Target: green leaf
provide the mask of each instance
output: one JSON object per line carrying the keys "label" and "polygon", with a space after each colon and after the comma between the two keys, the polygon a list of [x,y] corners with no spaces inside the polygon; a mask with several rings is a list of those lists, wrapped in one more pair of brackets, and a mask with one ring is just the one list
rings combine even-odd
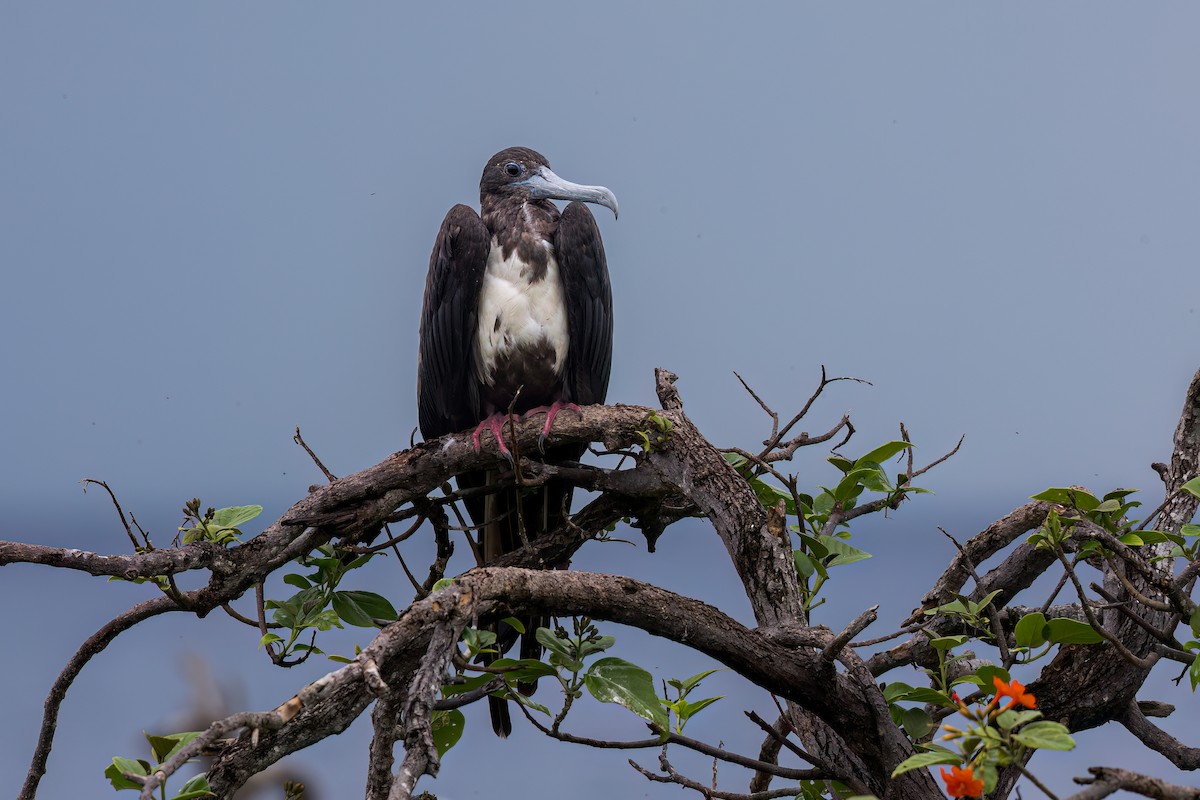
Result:
{"label": "green leaf", "polygon": [[156,763],[161,764],[167,760],[168,754],[176,747],[176,741],[170,737],[152,735],[143,731],[144,736],[150,744],[152,754]]}
{"label": "green leaf", "polygon": [[1039,647],[1046,643],[1045,629],[1047,620],[1042,612],[1033,612],[1024,616],[1019,620],[1014,629],[1015,642],[1019,646],[1033,648]]}
{"label": "green leaf", "polygon": [[875,462],[861,461],[856,466],[855,474],[862,468],[865,473],[859,479],[863,486],[870,491],[884,493],[892,491],[893,487],[884,468]]}
{"label": "green leaf", "polygon": [[979,600],[974,603],[974,611],[978,613],[988,606],[996,597],[1004,591],[1002,588],[989,593]]}
{"label": "green leaf", "polygon": [[1194,636],[1200,637],[1200,606],[1198,606],[1193,612],[1189,620],[1189,625]]}
{"label": "green leaf", "polygon": [[466,628],[463,633],[463,638],[469,649],[473,652],[479,652],[490,648],[495,644],[497,637],[496,632],[482,629]]}
{"label": "green leaf", "polygon": [[1200,536],[1200,524],[1189,524],[1181,525],[1180,534],[1186,537],[1193,537]]}
{"label": "green leaf", "polygon": [[729,464],[739,471],[749,464],[749,460],[744,456],[738,453],[730,452],[725,452],[721,454]]}
{"label": "green leaf", "polygon": [[584,669],[584,665],[582,661],[573,658],[569,656],[564,656],[559,653],[551,653],[548,658],[550,664],[555,667],[560,668],[572,673],[579,673]]}
{"label": "green leaf", "polygon": [[311,587],[312,583],[304,576],[294,573],[288,573],[283,578],[284,583],[294,586],[300,589],[306,589]]}
{"label": "green leaf", "polygon": [[915,739],[919,739],[926,735],[933,727],[933,721],[929,714],[920,708],[909,708],[903,712],[902,723],[904,729],[911,738]]}
{"label": "green leaf", "polygon": [[589,692],[599,701],[620,704],[642,717],[653,722],[665,731],[668,726],[667,714],[658,701],[650,673],[636,665],[617,657],[605,657],[594,662],[584,676],[585,683]]}
{"label": "green leaf", "polygon": [[925,687],[916,687],[909,693],[903,699],[915,702],[926,703],[931,703],[948,707],[956,706],[951,699],[946,693]]}
{"label": "green leaf", "polygon": [[932,648],[939,650],[950,650],[965,643],[970,637],[963,635],[957,635],[953,636],[948,636],[933,638],[929,643]]}
{"label": "green leaf", "polygon": [[459,709],[452,709],[447,711],[435,710],[432,715],[431,728],[433,738],[439,757],[444,757],[447,751],[457,743],[461,737],[465,728],[465,717]]}
{"label": "green leaf", "polygon": [[568,644],[564,639],[560,638],[553,632],[547,628],[541,627],[535,633],[535,638],[545,648],[566,658],[570,659],[574,657],[574,653],[569,648]]}
{"label": "green leaf", "polygon": [[986,758],[980,766],[984,783],[984,793],[987,795],[993,792],[998,782],[999,773],[996,764],[996,759],[992,758]]}
{"label": "green leaf", "polygon": [[1041,720],[1026,725],[1011,735],[1013,739],[1025,747],[1056,750],[1070,750],[1075,747],[1075,743],[1066,727],[1059,723],[1046,720]]}
{"label": "green leaf", "polygon": [[1155,530],[1143,530],[1137,532],[1139,536],[1145,544],[1156,544],[1168,541],[1174,541],[1178,540],[1177,543],[1182,543],[1182,537]]}
{"label": "green leaf", "polygon": [[692,676],[680,682],[677,687],[685,694],[706,678],[715,673],[722,670],[722,668],[716,668],[707,670]]}
{"label": "green leaf", "polygon": [[1056,618],[1048,621],[1045,630],[1046,639],[1052,643],[1065,644],[1093,644],[1101,642],[1105,639],[1088,624],[1067,618]]}
{"label": "green leaf", "polygon": [[1054,487],[1032,496],[1033,499],[1066,506],[1072,506],[1082,511],[1094,511],[1101,503],[1096,497],[1081,489]]}
{"label": "green leaf", "polygon": [[939,752],[921,752],[913,755],[903,761],[893,770],[891,777],[895,777],[912,770],[940,764],[950,764],[957,765],[962,763],[962,757],[955,753]]}
{"label": "green leaf", "polygon": [[358,627],[376,627],[375,619],[395,620],[397,613],[387,599],[377,594],[363,591],[338,591],[333,593],[332,600],[333,609],[342,621]]}
{"label": "green leaf", "polygon": [[794,515],[796,511],[793,497],[789,492],[777,486],[768,483],[757,477],[751,477],[747,480],[763,508],[775,508],[780,501],[784,501],[786,513]]}
{"label": "green leaf", "polygon": [[689,719],[695,715],[704,708],[714,703],[723,698],[723,696],[707,698],[692,702],[682,701],[682,712],[680,716]]}
{"label": "green leaf", "polygon": [[397,619],[397,611],[386,597],[372,592],[354,590],[341,593],[351,596],[359,606],[372,618],[393,621]]}
{"label": "green leaf", "polygon": [[835,503],[835,499],[832,494],[828,489],[824,489],[820,494],[815,497],[812,506],[814,515],[826,519],[831,512]]}
{"label": "green leaf", "polygon": [[818,537],[821,543],[825,546],[832,556],[826,563],[827,566],[843,565],[870,558],[871,554],[854,547],[843,540],[834,536],[822,535]]}
{"label": "green leaf", "polygon": [[480,674],[467,676],[454,683],[444,683],[441,688],[443,696],[450,697],[467,692],[471,691],[488,682],[495,676],[489,673],[482,673]]}
{"label": "green leaf", "polygon": [[1128,546],[1142,546],[1145,542],[1141,536],[1136,532],[1129,532],[1119,537],[1119,541]]}
{"label": "green leaf", "polygon": [[856,468],[842,479],[832,492],[834,499],[845,505],[857,498],[862,492],[864,488],[862,479],[868,476],[873,470],[861,470]]}
{"label": "green leaf", "polygon": [[1009,672],[1001,667],[989,664],[980,667],[975,674],[983,681],[980,685],[986,688],[989,693],[994,693],[994,679],[999,678],[1002,682],[1007,683],[1011,682],[1011,676]]}
{"label": "green leaf", "polygon": [[815,573],[816,569],[814,563],[807,554],[798,549],[793,552],[794,563],[798,574],[803,578],[809,578]]}
{"label": "green leaf", "polygon": [[802,544],[807,551],[809,555],[817,559],[822,559],[829,555],[829,551],[816,536],[800,532],[799,537]]}
{"label": "green leaf", "polygon": [[143,786],[125,777],[123,773],[141,776],[149,776],[150,766],[147,762],[119,757],[114,757],[111,764],[105,769],[104,774],[109,780],[115,790],[130,789],[140,790]]}
{"label": "green leaf", "polygon": [[1034,710],[1027,710],[1017,711],[1012,709],[1008,709],[1001,712],[996,718],[996,722],[1002,730],[1010,730],[1037,718],[1041,717],[1041,712]]}
{"label": "green leaf", "polygon": [[616,637],[611,635],[603,635],[585,640],[579,647],[579,656],[581,659],[609,649],[615,644]]}
{"label": "green leaf", "polygon": [[1106,499],[1099,504],[1093,511],[1097,513],[1110,513],[1118,511],[1121,509],[1122,505],[1119,500],[1113,499]]}
{"label": "green leaf", "polygon": [[878,464],[882,464],[901,452],[914,446],[911,443],[897,440],[888,442],[868,452],[855,461],[855,466],[861,465],[867,462],[873,462]]}
{"label": "green leaf", "polygon": [[201,734],[197,732],[184,732],[162,736],[158,736],[143,732],[144,736],[150,744],[153,756],[158,764],[162,764],[186,745]]}
{"label": "green leaf", "polygon": [[527,696],[515,691],[510,694],[517,702],[526,707],[540,712],[548,717],[554,716],[546,706],[533,700]]}
{"label": "green leaf", "polygon": [[854,462],[843,457],[837,456],[830,456],[827,460],[844,473],[848,473],[854,466]]}
{"label": "green leaf", "polygon": [[195,776],[186,782],[172,800],[194,800],[197,798],[215,796],[204,774],[200,774]]}
{"label": "green leaf", "polygon": [[967,608],[961,600],[955,600],[933,609],[926,610],[924,613],[931,616],[940,612],[953,615],[964,615],[968,613]]}
{"label": "green leaf", "polygon": [[264,508],[260,505],[248,505],[223,508],[215,511],[211,524],[224,528],[235,528],[259,516]]}
{"label": "green leaf", "polygon": [[1187,492],[1200,499],[1200,477],[1196,477],[1186,482],[1181,488],[1182,490]]}
{"label": "green leaf", "polygon": [[[521,659],[501,658],[495,660],[491,666],[495,668],[503,668],[507,670],[502,674],[507,681],[532,682],[542,677],[557,675],[557,671],[549,665],[536,659]],[[486,674],[482,677],[492,677]]]}

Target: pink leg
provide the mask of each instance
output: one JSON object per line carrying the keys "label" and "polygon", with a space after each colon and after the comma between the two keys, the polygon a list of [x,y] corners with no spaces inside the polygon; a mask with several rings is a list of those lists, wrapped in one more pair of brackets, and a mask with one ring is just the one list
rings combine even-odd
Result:
{"label": "pink leg", "polygon": [[581,408],[576,403],[566,403],[556,400],[551,406],[542,406],[532,409],[526,413],[526,417],[538,413],[546,412],[546,420],[539,438],[539,449],[544,452],[544,447],[545,441],[559,412],[565,409],[569,409],[581,414]]}
{"label": "pink leg", "polygon": [[511,461],[512,457],[502,435],[504,424],[507,420],[507,416],[496,412],[479,423],[472,436],[473,445],[477,454],[481,448],[481,435],[484,430],[491,430],[498,444],[501,454]]}

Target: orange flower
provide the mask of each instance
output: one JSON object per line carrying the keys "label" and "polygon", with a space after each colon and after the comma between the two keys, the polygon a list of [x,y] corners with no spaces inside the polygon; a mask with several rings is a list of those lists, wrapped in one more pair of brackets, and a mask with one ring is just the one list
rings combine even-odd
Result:
{"label": "orange flower", "polygon": [[953,798],[976,797],[982,794],[984,786],[983,780],[974,777],[973,768],[969,766],[961,768],[952,765],[950,774],[944,768],[940,770],[941,775],[947,786],[947,791]]}
{"label": "orange flower", "polygon": [[997,703],[1002,697],[1009,697],[1010,700],[1006,708],[1011,708],[1016,705],[1021,705],[1027,708],[1034,708],[1036,703],[1034,695],[1026,692],[1024,685],[1013,679],[1010,684],[1006,684],[996,675],[992,680],[997,691],[996,699]]}

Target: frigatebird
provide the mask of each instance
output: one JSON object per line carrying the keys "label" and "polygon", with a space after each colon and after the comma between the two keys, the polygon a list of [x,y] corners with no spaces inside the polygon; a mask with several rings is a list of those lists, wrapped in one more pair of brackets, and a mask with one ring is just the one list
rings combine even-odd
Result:
{"label": "frigatebird", "polygon": [[[612,300],[605,255],[597,223],[585,203],[604,205],[617,215],[617,198],[605,187],[573,184],[555,175],[544,156],[528,148],[513,147],[491,156],[480,180],[481,214],[460,203],[445,216],[431,254],[420,327],[418,389],[420,429],[427,440],[471,429],[476,452],[485,433],[491,431],[504,455],[512,457],[502,433],[508,414],[546,414],[540,448],[548,461],[578,460],[586,448],[582,445],[544,446],[558,412],[605,401],[610,372],[612,345]],[[573,488],[563,480],[552,480],[537,488],[470,495],[463,501],[479,534],[484,564],[561,525]],[[489,697],[493,727],[502,738],[512,731],[507,702]],[[458,475],[459,489],[481,488],[496,481],[497,470]],[[533,633],[538,623],[530,620],[521,645],[522,658],[541,656]],[[571,200],[561,212],[551,200]]]}

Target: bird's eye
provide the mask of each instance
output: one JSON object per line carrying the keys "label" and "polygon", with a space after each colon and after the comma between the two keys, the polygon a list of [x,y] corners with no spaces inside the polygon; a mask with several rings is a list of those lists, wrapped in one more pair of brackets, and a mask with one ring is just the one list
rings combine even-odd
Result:
{"label": "bird's eye", "polygon": [[521,165],[515,162],[508,162],[505,166],[506,173],[510,176],[518,176],[522,171]]}

